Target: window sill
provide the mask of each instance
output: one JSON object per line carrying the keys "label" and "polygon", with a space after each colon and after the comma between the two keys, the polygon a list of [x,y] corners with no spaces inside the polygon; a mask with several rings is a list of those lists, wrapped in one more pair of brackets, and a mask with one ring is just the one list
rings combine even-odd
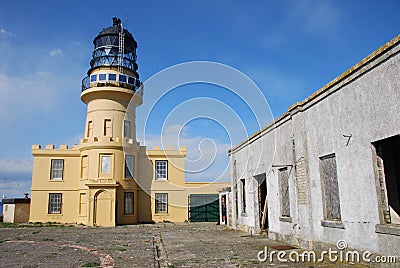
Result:
{"label": "window sill", "polygon": [[282,216],[280,218],[279,216],[279,221],[291,223],[292,221],[292,217]]}
{"label": "window sill", "polygon": [[61,213],[47,213],[47,216],[63,216],[63,214]]}
{"label": "window sill", "polygon": [[168,179],[155,179],[155,181],[168,181]]}
{"label": "window sill", "polygon": [[171,214],[167,213],[155,213],[154,216],[168,216]]}
{"label": "window sill", "polygon": [[400,225],[398,224],[377,224],[375,227],[375,231],[376,233],[387,234],[391,235],[400,236]]}
{"label": "window sill", "polygon": [[132,217],[136,215],[133,214],[123,214],[124,217]]}
{"label": "window sill", "polygon": [[51,179],[48,181],[53,182],[62,182],[65,180],[61,179]]}
{"label": "window sill", "polygon": [[336,228],[341,229],[345,229],[345,227],[342,221],[333,221],[325,220],[321,220],[321,226],[323,227]]}

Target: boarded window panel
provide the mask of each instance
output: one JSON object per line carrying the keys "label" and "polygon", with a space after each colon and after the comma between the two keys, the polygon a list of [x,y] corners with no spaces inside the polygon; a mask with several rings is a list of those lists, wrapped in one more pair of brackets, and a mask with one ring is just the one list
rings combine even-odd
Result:
{"label": "boarded window panel", "polygon": [[81,178],[83,179],[87,179],[88,177],[88,156],[86,155],[87,156],[82,156],[82,161],[81,166],[82,164],[81,174]]}
{"label": "boarded window panel", "polygon": [[320,163],[322,184],[322,188],[324,201],[325,215],[325,220],[341,220],[340,209],[340,204],[339,193],[337,171],[336,160],[335,153],[330,155],[326,156],[320,158]]}
{"label": "boarded window panel", "polygon": [[87,210],[86,203],[86,193],[80,193],[80,200],[79,215],[84,216],[86,216],[86,208]]}
{"label": "boarded window panel", "polygon": [[89,137],[93,136],[93,121],[89,121],[88,124],[87,137]]}
{"label": "boarded window panel", "polygon": [[290,217],[290,208],[289,189],[289,172],[287,168],[284,168],[279,170],[279,176],[278,176],[280,188],[281,202],[281,215],[286,217]]}
{"label": "boarded window panel", "polygon": [[104,122],[104,136],[112,136],[112,123],[111,119],[105,119]]}

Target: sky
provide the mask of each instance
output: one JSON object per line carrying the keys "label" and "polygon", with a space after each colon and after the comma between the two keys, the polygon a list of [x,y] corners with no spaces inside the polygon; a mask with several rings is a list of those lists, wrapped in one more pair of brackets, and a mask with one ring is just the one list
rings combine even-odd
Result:
{"label": "sky", "polygon": [[80,101],[81,81],[87,74],[93,48],[93,39],[102,29],[112,25],[112,16],[120,17],[124,27],[130,31],[138,43],[137,52],[140,78],[145,84],[144,104],[137,109],[137,127],[138,139],[150,148],[156,145],[186,145],[188,149],[186,180],[229,180],[229,172],[227,150],[253,133],[273,119],[286,111],[289,106],[304,99],[400,33],[400,0],[371,1],[352,0],[246,1],[111,1],[10,1],[0,0],[0,146],[0,196],[21,197],[30,189],[32,165],[31,144],[75,145],[83,135],[86,111],[86,105]]}

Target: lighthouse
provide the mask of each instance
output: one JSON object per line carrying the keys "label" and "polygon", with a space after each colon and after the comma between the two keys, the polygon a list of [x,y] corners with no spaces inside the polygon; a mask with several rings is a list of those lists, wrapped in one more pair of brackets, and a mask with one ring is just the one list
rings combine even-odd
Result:
{"label": "lighthouse", "polygon": [[[115,221],[114,215],[133,215],[127,222],[137,222],[137,213],[133,213],[134,205],[123,211],[122,203],[137,204],[133,199],[137,196],[137,185],[135,181],[137,170],[137,161],[140,147],[136,141],[135,109],[142,103],[143,88],[137,72],[138,66],[136,62],[136,55],[137,43],[130,32],[123,28],[120,18],[113,18],[113,25],[102,30],[93,40],[94,48],[87,75],[82,82],[81,100],[87,104],[86,120],[84,133],[85,137],[81,141],[80,151],[84,162],[95,163],[89,166],[82,177],[88,180],[86,184],[93,199],[88,201],[94,203],[89,205],[94,207],[93,219],[88,219],[96,225],[112,225]],[[100,208],[110,212],[110,215],[98,212]],[[128,189],[130,194],[125,194]],[[130,108],[127,114],[128,105]]]}
{"label": "lighthouse", "polygon": [[[190,220],[189,215],[198,215],[194,212],[190,214],[189,199],[195,205],[197,199],[212,196],[218,198],[218,189],[227,187],[230,183],[192,182],[185,182],[185,167],[186,147],[182,146],[178,148],[154,146],[151,150],[138,142],[136,136],[136,108],[143,103],[143,85],[139,78],[136,51],[138,46],[132,34],[124,28],[119,18],[113,18],[113,25],[99,32],[92,42],[94,46],[87,75],[82,80],[80,98],[87,106],[86,118],[82,139],[70,149],[67,145],[61,145],[57,148],[50,143],[43,147],[37,144],[32,145],[33,164],[30,214],[29,221],[36,222],[78,223],[90,226],[116,226],[114,225],[169,221],[180,222]],[[211,221],[207,215],[206,221]]]}

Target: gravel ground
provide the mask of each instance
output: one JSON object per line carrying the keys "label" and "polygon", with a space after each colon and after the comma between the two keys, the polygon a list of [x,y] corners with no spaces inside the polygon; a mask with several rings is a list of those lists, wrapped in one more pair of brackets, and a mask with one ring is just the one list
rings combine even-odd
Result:
{"label": "gravel ground", "polygon": [[[262,236],[250,236],[246,233],[232,230],[224,226],[220,226],[213,223],[160,223],[151,225],[140,225],[120,226],[113,228],[107,228],[76,226],[72,227],[36,227],[14,228],[0,228],[0,267],[97,267],[101,265],[105,267],[164,267],[212,267],[266,267],[270,266],[281,267],[332,267],[336,266],[328,263],[321,263],[317,265],[310,263],[292,263],[284,265],[275,261],[273,264],[266,262],[261,264],[257,259],[257,253],[265,248],[265,246],[277,248],[288,245],[269,240]],[[360,265],[350,267],[366,267]],[[347,266],[341,263],[341,267]]]}

